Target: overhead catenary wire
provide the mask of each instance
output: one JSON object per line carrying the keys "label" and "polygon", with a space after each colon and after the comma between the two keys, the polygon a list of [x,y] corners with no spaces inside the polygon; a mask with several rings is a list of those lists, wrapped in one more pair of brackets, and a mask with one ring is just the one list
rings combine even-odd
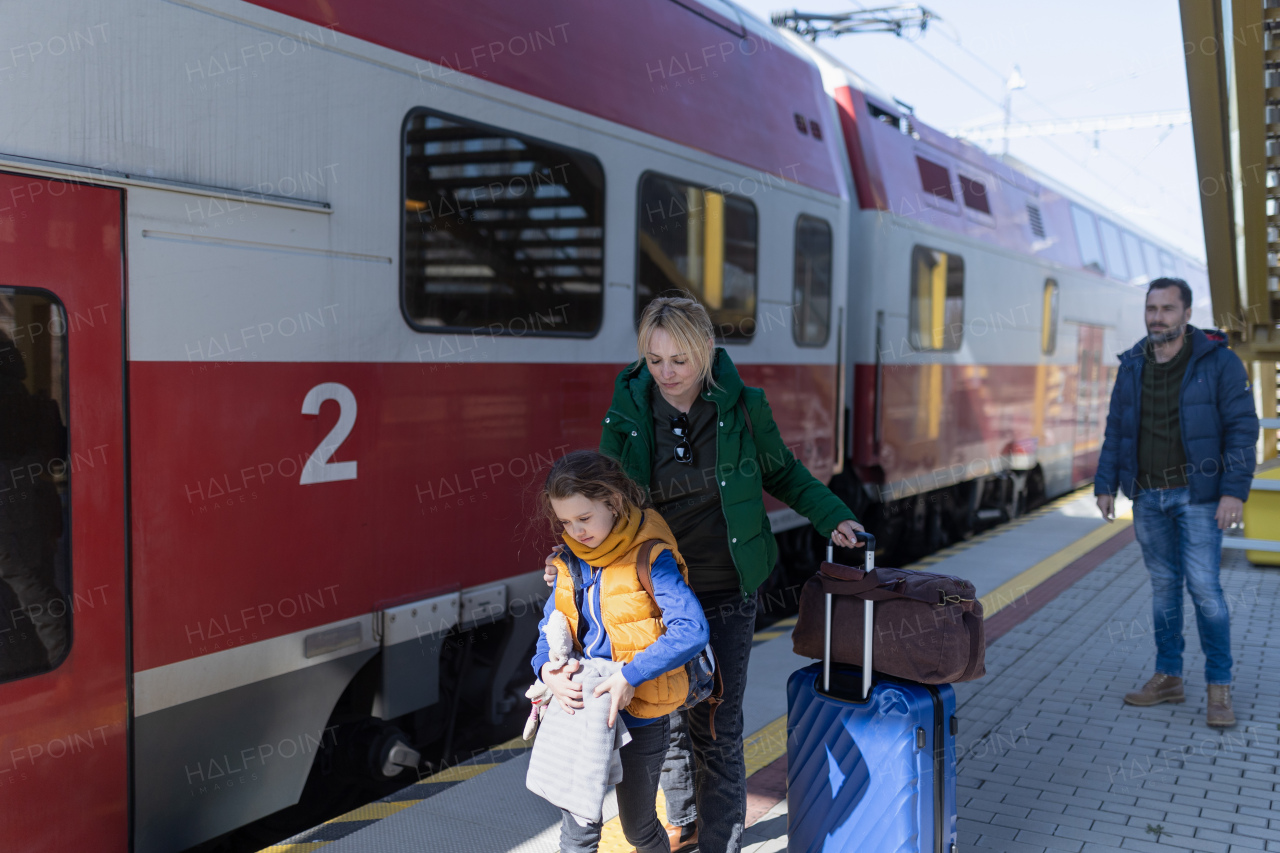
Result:
{"label": "overhead catenary wire", "polygon": [[[967,56],[1003,82],[1007,76],[962,43],[958,37],[946,31],[951,23],[934,14],[933,21],[947,26],[939,27],[935,24],[935,30]],[[1003,103],[991,97],[977,85],[925,49],[915,39],[906,41],[953,76],[978,93],[987,101],[1003,110]],[[1160,194],[1164,194],[1165,188],[1163,183],[1142,171],[1134,164],[1109,149],[1099,148],[1099,152],[1125,167],[1134,175],[1152,183]],[[1057,119],[1066,120],[1061,114],[1033,95],[1024,91],[1023,97]],[[1059,146],[1044,139],[1045,144],[1081,167],[1088,169],[1087,165],[1070,156]],[[1140,208],[1146,208],[1126,193],[1118,193]],[[1168,137],[1166,133],[1161,138],[1156,147]],[[1149,157],[1153,147],[1139,162]]]}
{"label": "overhead catenary wire", "polygon": [[[977,85],[922,47],[916,42],[908,39],[907,43],[948,73],[977,93],[985,100],[1003,109],[1003,103],[989,95]],[[1089,168],[1088,164],[1079,160],[1051,140],[1041,137],[1042,142],[1052,148],[1069,161],[1088,172]],[[1116,193],[1139,209],[1147,209],[1142,203],[1128,194],[1112,188]]]}

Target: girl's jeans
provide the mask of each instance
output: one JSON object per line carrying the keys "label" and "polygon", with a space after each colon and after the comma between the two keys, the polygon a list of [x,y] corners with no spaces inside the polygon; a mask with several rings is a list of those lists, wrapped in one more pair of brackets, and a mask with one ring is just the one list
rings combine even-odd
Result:
{"label": "girl's jeans", "polygon": [[[640,853],[669,853],[670,848],[666,831],[657,819],[655,801],[661,771],[669,740],[669,718],[664,717],[646,725],[629,729],[632,739],[620,752],[624,779],[615,787],[620,823],[627,841]],[[561,853],[595,853],[601,838],[602,824],[596,823],[580,826],[569,812],[563,812],[561,827]]]}

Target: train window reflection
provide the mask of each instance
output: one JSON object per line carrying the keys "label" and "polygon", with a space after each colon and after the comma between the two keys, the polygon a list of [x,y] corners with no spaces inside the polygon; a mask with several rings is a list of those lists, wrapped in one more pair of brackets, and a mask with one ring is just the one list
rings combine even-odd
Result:
{"label": "train window reflection", "polygon": [[755,205],[744,199],[655,174],[643,175],[639,189],[636,318],[653,298],[681,290],[695,298],[705,306],[723,341],[748,341],[755,333],[757,290],[757,215]]}
{"label": "train window reflection", "polygon": [[1043,290],[1042,325],[1042,335],[1041,339],[1042,353],[1046,355],[1053,354],[1056,348],[1059,302],[1059,286],[1055,279],[1046,279]]}
{"label": "train window reflection", "polygon": [[1120,231],[1113,223],[1105,219],[1099,219],[1099,225],[1106,257],[1107,269],[1113,278],[1123,281],[1128,281],[1130,277],[1121,242]]}
{"label": "train window reflection", "polygon": [[963,333],[964,265],[961,256],[916,245],[913,251],[912,264],[913,282],[910,307],[911,343],[916,350],[929,351],[952,351],[960,349]]}
{"label": "train window reflection", "polygon": [[832,234],[830,225],[824,220],[802,214],[797,220],[795,242],[795,262],[792,305],[793,311],[793,335],[796,343],[805,346],[822,346],[826,344],[829,334],[832,261]]}
{"label": "train window reflection", "polygon": [[1075,228],[1082,267],[1101,273],[1106,272],[1102,254],[1102,249],[1098,234],[1094,215],[1090,212],[1073,204],[1071,208],[1073,221]]}
{"label": "train window reflection", "polygon": [[1152,277],[1146,267],[1140,241],[1130,231],[1123,231],[1122,238],[1133,284],[1146,284]]}
{"label": "train window reflection", "polygon": [[50,671],[65,659],[70,647],[72,611],[68,512],[70,467],[67,463],[67,370],[66,315],[62,306],[47,294],[0,287],[0,682]]}
{"label": "train window reflection", "polygon": [[1156,248],[1150,243],[1146,241],[1142,241],[1142,248],[1145,264],[1148,274],[1151,279],[1157,278],[1162,275],[1158,254]]}
{"label": "train window reflection", "polygon": [[483,330],[487,334],[592,334],[599,328],[603,310],[604,175],[599,161],[592,155],[418,108],[407,116],[403,137],[404,175],[402,270],[405,317],[420,331]]}

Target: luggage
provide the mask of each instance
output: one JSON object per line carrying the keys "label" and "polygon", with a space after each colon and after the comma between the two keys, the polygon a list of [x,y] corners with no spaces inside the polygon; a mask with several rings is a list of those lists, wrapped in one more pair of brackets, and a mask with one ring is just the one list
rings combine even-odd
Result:
{"label": "luggage", "polygon": [[[788,853],[957,853],[956,813],[955,693],[949,685],[928,685],[877,675],[872,684],[871,642],[864,638],[865,655],[861,669],[831,664],[830,657],[832,594],[824,598],[826,653],[821,664],[812,664],[793,673],[788,683],[787,753],[788,761]],[[867,573],[874,570],[874,536],[859,534],[867,543]],[[867,600],[863,628],[869,635],[874,602]]]}
{"label": "luggage", "polygon": [[877,600],[874,621],[874,656],[877,672],[931,685],[980,679],[985,673],[985,645],[982,607],[971,582],[960,578],[920,571],[880,568],[867,571],[835,564],[829,558],[801,590],[799,617],[792,636],[795,654],[816,659],[823,658],[825,594],[836,594],[831,624],[837,627],[831,638],[831,659],[839,664],[860,665],[863,659],[863,598]]}

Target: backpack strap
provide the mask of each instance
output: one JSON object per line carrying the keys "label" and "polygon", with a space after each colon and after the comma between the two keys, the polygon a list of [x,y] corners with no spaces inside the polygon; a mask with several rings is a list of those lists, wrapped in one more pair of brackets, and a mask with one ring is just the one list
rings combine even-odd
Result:
{"label": "backpack strap", "polygon": [[651,571],[651,556],[653,549],[656,545],[662,544],[660,540],[652,539],[644,542],[640,547],[637,557],[636,570],[639,581],[654,603],[660,610],[654,590]]}

